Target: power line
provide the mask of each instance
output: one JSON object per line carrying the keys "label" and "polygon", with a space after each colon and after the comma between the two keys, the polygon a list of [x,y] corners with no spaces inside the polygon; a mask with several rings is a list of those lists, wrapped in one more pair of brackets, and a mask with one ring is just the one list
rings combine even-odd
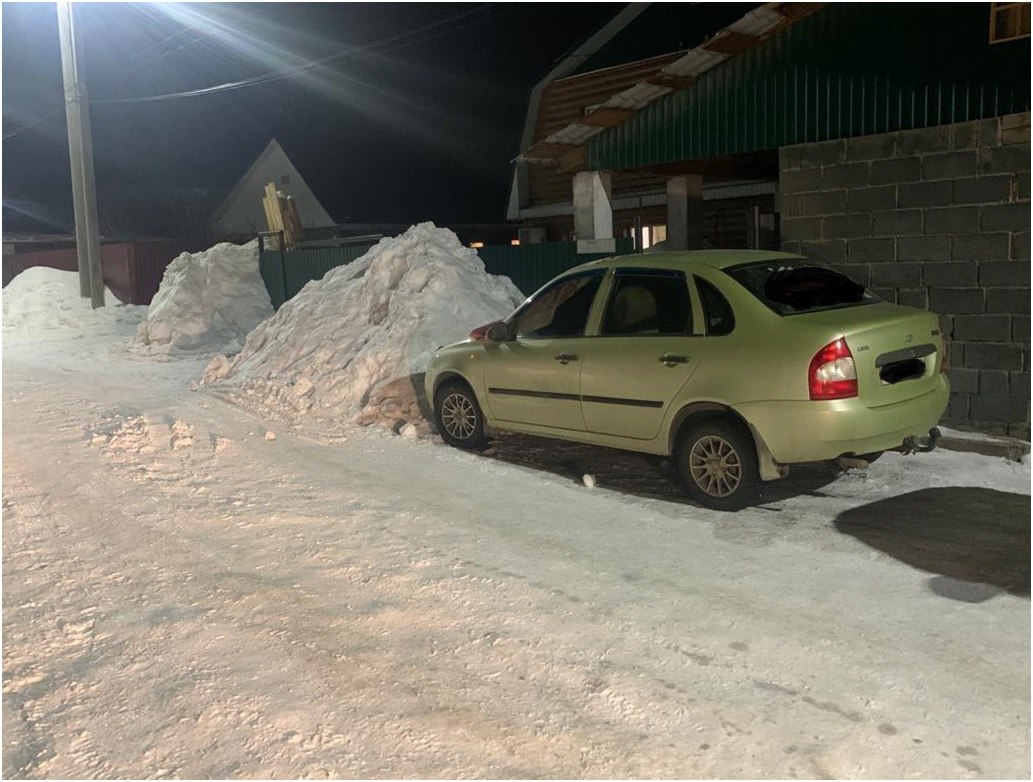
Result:
{"label": "power line", "polygon": [[[414,42],[412,38],[419,36],[422,41],[448,34],[475,23],[472,18],[493,10],[498,3],[489,3],[476,8],[381,40],[360,49],[355,49],[326,56],[287,70],[273,71],[247,78],[198,89],[147,96],[95,100],[90,103],[105,104],[119,104],[157,102],[203,96],[265,84],[301,75],[315,68],[324,67],[330,62],[355,60],[376,53],[401,48]],[[468,21],[461,25],[455,25],[464,19]],[[441,29],[447,25],[448,29]]]}
{"label": "power line", "polygon": [[131,65],[138,62],[143,55],[176,39],[188,35],[194,35],[194,39],[173,49],[171,49],[143,62],[138,64],[137,67],[141,67],[162,58],[175,51],[179,51],[185,46],[200,40],[201,36],[196,34],[193,30],[186,28],[175,32],[156,42],[137,51],[131,56],[127,60],[124,64]]}
{"label": "power line", "polygon": [[[156,102],[202,96],[269,83],[297,76],[336,60],[348,61],[381,52],[395,50],[411,44],[417,35],[423,41],[449,34],[481,21],[479,17],[483,14],[497,10],[498,3],[489,3],[442,20],[435,21],[414,29],[375,42],[361,49],[338,53],[314,60],[286,71],[275,71],[240,80],[198,89],[158,95],[127,98],[103,99],[91,99],[89,104],[123,104]],[[48,121],[64,111],[63,106],[50,111],[35,120],[4,134],[1,139],[7,140]],[[173,34],[137,52],[135,58],[181,35],[193,31],[185,30]],[[171,50],[162,53],[143,64],[162,58],[204,39],[202,35]]]}
{"label": "power line", "polygon": [[6,140],[22,133],[48,121],[57,115],[65,112],[64,106],[52,109],[41,116],[30,122],[21,126],[14,130],[3,134],[2,139]]}

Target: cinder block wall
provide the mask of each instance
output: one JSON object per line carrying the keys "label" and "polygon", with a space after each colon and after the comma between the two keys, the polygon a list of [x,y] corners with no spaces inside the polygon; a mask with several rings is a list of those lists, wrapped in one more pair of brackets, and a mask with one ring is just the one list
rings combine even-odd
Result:
{"label": "cinder block wall", "polygon": [[948,343],[952,394],[945,425],[1030,439],[1030,117],[1029,113],[980,121],[781,148],[780,153],[781,247],[835,267],[890,302],[930,309],[939,314]]}

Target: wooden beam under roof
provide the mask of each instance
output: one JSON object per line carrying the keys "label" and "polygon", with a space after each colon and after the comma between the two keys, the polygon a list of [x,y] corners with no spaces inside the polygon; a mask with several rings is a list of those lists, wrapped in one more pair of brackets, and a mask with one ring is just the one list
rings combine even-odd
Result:
{"label": "wooden beam under roof", "polygon": [[703,44],[703,48],[712,51],[735,56],[752,48],[758,44],[761,39],[750,35],[746,35],[730,30],[724,30]]}
{"label": "wooden beam under roof", "polygon": [[586,150],[584,146],[572,147],[570,151],[559,157],[556,162],[560,173],[574,173],[583,169],[586,161]]}
{"label": "wooden beam under roof", "polygon": [[701,175],[709,179],[762,179],[777,180],[779,171],[777,150],[767,150],[759,152],[730,154],[703,159],[645,166],[640,168],[626,169],[625,173],[636,172],[642,175],[651,175],[666,178],[688,174]]}
{"label": "wooden beam under roof", "polygon": [[672,90],[675,91],[691,85],[696,82],[696,77],[689,75],[679,75],[662,72],[650,79],[650,82],[659,86],[668,87]]}
{"label": "wooden beam under roof", "polygon": [[520,158],[525,158],[541,160],[557,160],[573,150],[577,149],[578,145],[551,143],[542,141],[536,143],[530,148],[521,154]]}
{"label": "wooden beam under roof", "polygon": [[821,2],[789,2],[776,5],[775,10],[793,22],[798,21],[820,10],[826,4]]}
{"label": "wooden beam under roof", "polygon": [[580,124],[596,127],[608,128],[618,125],[633,117],[637,112],[631,109],[627,109],[599,106],[588,113],[580,119]]}

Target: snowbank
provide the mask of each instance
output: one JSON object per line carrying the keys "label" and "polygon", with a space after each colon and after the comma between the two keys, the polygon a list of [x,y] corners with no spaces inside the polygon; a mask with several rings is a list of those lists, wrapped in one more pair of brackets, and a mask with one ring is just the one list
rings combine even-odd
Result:
{"label": "snowbank", "polygon": [[2,329],[8,337],[37,336],[41,331],[79,335],[86,329],[124,324],[135,325],[145,316],[147,308],[143,306],[125,305],[109,290],[105,288],[105,308],[92,309],[90,300],[80,297],[78,272],[60,270],[47,267],[32,267],[18,274],[3,291]]}
{"label": "snowbank", "polygon": [[257,240],[239,246],[223,242],[196,254],[183,253],[168,266],[144,322],[139,327],[137,341],[152,353],[182,353],[202,351],[237,352],[249,332],[274,312],[259,269]]}
{"label": "snowbank", "polygon": [[407,421],[418,425],[423,421],[417,401],[418,381],[436,347],[464,338],[476,326],[506,316],[524,297],[508,278],[488,274],[475,251],[462,246],[453,232],[422,222],[399,236],[382,240],[357,261],[329,272],[322,280],[310,282],[274,316],[257,327],[248,337],[243,351],[232,362],[218,356],[206,370],[204,383],[220,385],[243,403],[279,413],[289,419],[304,416],[363,424],[380,423],[401,429]]}

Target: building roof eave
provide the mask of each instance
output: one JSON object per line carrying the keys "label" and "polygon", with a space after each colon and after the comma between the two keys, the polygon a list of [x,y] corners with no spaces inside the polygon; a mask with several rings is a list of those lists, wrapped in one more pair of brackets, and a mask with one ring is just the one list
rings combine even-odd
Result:
{"label": "building roof eave", "polygon": [[[550,83],[573,73],[585,62],[629,24],[646,10],[652,4],[647,2],[630,3],[587,40],[559,63],[540,81],[532,89],[520,144],[521,153],[532,145],[543,92]],[[527,172],[525,166],[517,165],[514,170],[514,180],[507,209],[507,215],[518,214],[523,205],[520,201],[527,190],[526,183]]]}
{"label": "building roof eave", "polygon": [[[536,143],[524,144],[521,153],[513,162],[540,165],[561,165],[560,161],[574,159],[572,153],[604,129],[621,124],[662,97],[693,82],[702,75],[740,54],[753,48],[774,34],[821,9],[822,3],[775,3],[764,4],[752,10],[705,41],[657,70],[656,74],[613,95],[607,100],[591,108],[585,117],[562,128]],[[601,112],[599,120],[593,122],[592,117]]]}

